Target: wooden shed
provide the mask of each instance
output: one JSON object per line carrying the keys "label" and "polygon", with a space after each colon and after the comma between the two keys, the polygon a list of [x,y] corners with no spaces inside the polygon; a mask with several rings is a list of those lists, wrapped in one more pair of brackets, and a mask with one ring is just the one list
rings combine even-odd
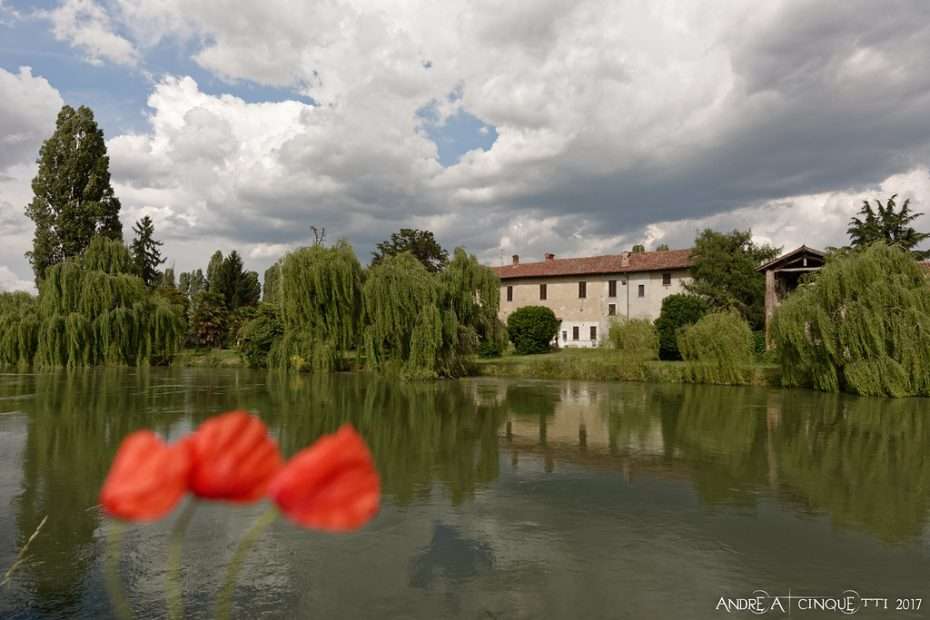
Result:
{"label": "wooden shed", "polygon": [[798,286],[800,278],[804,275],[822,268],[825,258],[825,252],[802,245],[796,249],[781,256],[761,266],[758,270],[764,274],[766,287],[765,300],[765,314],[766,344],[770,347],[769,331],[771,319],[777,307],[785,297]]}

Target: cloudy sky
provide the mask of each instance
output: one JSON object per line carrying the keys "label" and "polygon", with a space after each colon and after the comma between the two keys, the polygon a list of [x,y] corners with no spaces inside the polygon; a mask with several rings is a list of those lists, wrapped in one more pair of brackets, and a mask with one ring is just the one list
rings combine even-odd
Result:
{"label": "cloudy sky", "polygon": [[[536,259],[549,250],[563,256],[621,251],[639,243],[688,247],[699,228],[752,228],[755,238],[782,246],[843,244],[847,220],[865,198],[907,195],[920,210],[930,210],[930,3],[925,0],[785,0],[696,3],[689,0],[508,0],[317,0],[53,0],[0,0],[0,289],[31,287],[31,272],[23,254],[31,245],[32,225],[23,215],[39,145],[53,131],[55,114],[63,103],[92,107],[107,138],[115,190],[122,202],[124,228],[148,213],[176,269],[203,267],[213,249],[239,249],[249,267],[261,271],[288,249],[308,243],[311,225],[325,226],[328,239],[348,238],[366,263],[373,245],[401,226],[430,228],[445,246],[463,245],[493,265],[513,253]],[[930,230],[930,215],[917,223]]]}

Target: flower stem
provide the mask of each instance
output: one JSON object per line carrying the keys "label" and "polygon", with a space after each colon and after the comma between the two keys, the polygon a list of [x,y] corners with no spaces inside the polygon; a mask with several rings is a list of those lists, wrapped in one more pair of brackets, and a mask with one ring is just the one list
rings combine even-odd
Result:
{"label": "flower stem", "polygon": [[180,576],[182,549],[182,545],[185,533],[196,509],[196,500],[190,499],[175,522],[170,535],[168,551],[166,581],[165,587],[169,620],[180,620],[184,617],[183,608],[183,592],[180,582]]}
{"label": "flower stem", "polygon": [[122,586],[119,574],[119,566],[122,541],[125,525],[119,522],[110,522],[107,533],[107,549],[105,567],[105,583],[115,615],[121,620],[129,620],[134,617],[131,608]]}
{"label": "flower stem", "polygon": [[216,619],[221,620],[229,620],[232,602],[232,596],[241,567],[251,547],[260,537],[263,532],[276,520],[278,513],[275,507],[271,507],[259,516],[242,538],[227,568],[224,585],[218,596]]}

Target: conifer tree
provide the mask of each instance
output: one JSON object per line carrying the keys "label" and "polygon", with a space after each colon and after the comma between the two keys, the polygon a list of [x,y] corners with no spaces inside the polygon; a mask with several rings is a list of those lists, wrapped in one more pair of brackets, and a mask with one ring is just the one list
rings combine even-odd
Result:
{"label": "conifer tree", "polygon": [[158,267],[167,260],[161,256],[159,248],[163,243],[154,239],[154,226],[150,216],[145,216],[135,224],[133,230],[135,237],[130,247],[135,272],[145,283],[149,288],[157,284],[160,278]]}
{"label": "conifer tree", "polygon": [[33,248],[26,254],[33,268],[37,284],[43,279],[48,268],[69,258],[81,255],[95,235],[122,240],[122,227],[119,217],[120,203],[114,194],[110,181],[109,162],[103,132],[99,129],[89,108],[82,106],[76,110],[69,106],[63,106],[57,118],[55,132],[44,142],[39,154],[38,171],[32,182],[33,199],[26,208],[26,214],[35,224]]}

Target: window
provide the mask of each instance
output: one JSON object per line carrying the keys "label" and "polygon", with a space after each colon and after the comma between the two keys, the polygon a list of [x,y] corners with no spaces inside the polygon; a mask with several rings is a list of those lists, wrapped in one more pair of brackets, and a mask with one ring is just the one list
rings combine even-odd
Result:
{"label": "window", "polygon": [[595,341],[597,340],[597,327],[595,326],[591,326],[590,329],[590,340]]}
{"label": "window", "polygon": [[539,299],[542,300],[547,300],[547,285],[545,284],[540,284],[539,287]]}
{"label": "window", "polygon": [[608,283],[608,297],[617,297],[617,280],[609,280]]}
{"label": "window", "polygon": [[663,273],[662,276],[662,282],[663,286],[670,286],[671,284],[671,273]]}
{"label": "window", "polygon": [[578,293],[579,298],[586,298],[586,283],[586,281],[579,282]]}
{"label": "window", "polygon": [[644,284],[640,284],[639,286],[638,284],[638,297],[642,298],[643,297],[645,296],[645,286]]}
{"label": "window", "polygon": [[608,304],[608,315],[611,316],[615,316],[616,314],[616,304]]}
{"label": "window", "polygon": [[567,341],[568,340],[567,331],[563,330],[562,333],[562,339],[563,341]]}
{"label": "window", "polygon": [[579,340],[580,335],[579,334],[579,329],[581,329],[577,326],[572,327],[573,340]]}

